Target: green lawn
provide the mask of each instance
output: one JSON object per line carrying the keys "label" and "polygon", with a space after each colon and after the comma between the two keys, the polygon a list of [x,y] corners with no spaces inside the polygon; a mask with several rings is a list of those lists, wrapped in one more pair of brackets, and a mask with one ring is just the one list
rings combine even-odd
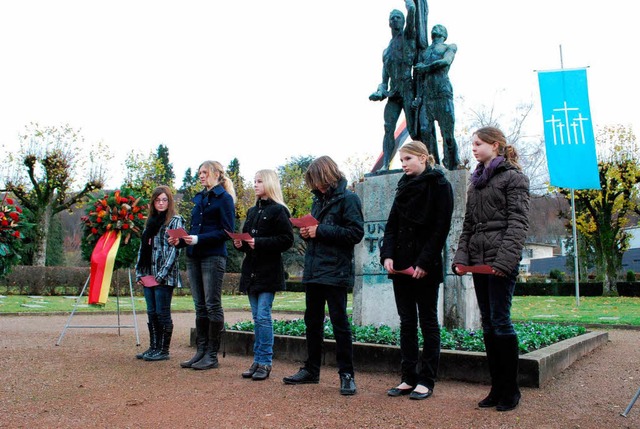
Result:
{"label": "green lawn", "polygon": [[515,321],[530,321],[539,322],[546,321],[553,322],[587,324],[640,325],[640,298],[634,297],[580,297],[580,306],[576,307],[575,297],[567,296],[517,296],[513,298],[512,317]]}
{"label": "green lawn", "polygon": [[[0,313],[31,313],[54,312],[72,312],[77,297],[51,296],[0,295]],[[274,310],[289,311],[303,311],[305,306],[304,293],[283,292],[278,294],[273,305]],[[86,296],[81,298],[81,302],[78,306],[77,312],[89,312],[116,311],[116,297],[110,297],[105,306],[88,305]],[[250,306],[247,297],[243,295],[223,295],[223,308],[228,309],[238,309],[249,310]],[[172,311],[193,311],[193,302],[191,296],[173,296],[172,305]],[[130,296],[119,298],[119,304],[122,311],[131,311],[131,305]],[[140,296],[133,296],[137,312],[144,312],[146,307],[144,298]]]}
{"label": "green lawn", "polygon": [[[640,325],[640,298],[620,297],[581,297],[581,307],[575,307],[575,297],[529,296],[531,297],[516,296],[513,300],[512,314],[514,321],[551,322],[581,324]],[[39,297],[32,297],[20,295],[0,296],[0,313],[70,312],[73,308],[76,297],[49,296]],[[276,311],[304,311],[304,293],[283,292],[277,294],[273,307]],[[238,309],[249,310],[250,307],[246,295],[223,295],[223,305],[224,309]],[[116,311],[116,299],[112,296],[105,307],[87,305],[85,296],[77,311],[88,312]],[[172,305],[173,311],[193,311],[193,304],[190,296],[175,296]],[[120,309],[128,312],[131,308],[130,297],[120,297]],[[145,311],[145,305],[143,297],[134,297],[136,310],[141,313]],[[352,295],[349,295],[349,311],[352,304]]]}

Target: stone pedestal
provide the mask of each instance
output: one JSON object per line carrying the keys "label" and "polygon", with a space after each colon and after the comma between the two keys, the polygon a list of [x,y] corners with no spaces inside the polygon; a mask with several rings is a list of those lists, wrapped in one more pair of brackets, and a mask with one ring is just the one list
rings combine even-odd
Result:
{"label": "stone pedestal", "polygon": [[358,325],[378,325],[383,324],[394,327],[399,327],[399,318],[397,313],[391,280],[387,279],[387,274],[380,262],[379,249],[381,245],[386,223],[391,207],[397,183],[402,176],[402,170],[396,172],[367,176],[364,181],[356,185],[356,192],[362,201],[364,218],[364,239],[355,247],[355,265],[356,273],[353,297],[353,322]]}
{"label": "stone pedestal", "polygon": [[448,328],[480,329],[480,317],[471,273],[460,277],[451,272],[452,261],[456,251],[459,237],[462,231],[466,205],[466,192],[469,181],[469,172],[465,169],[444,172],[452,185],[454,196],[454,207],[450,232],[443,252],[445,273],[444,286],[444,299],[443,324]]}
{"label": "stone pedestal", "polygon": [[[392,284],[380,262],[379,249],[381,245],[386,223],[393,201],[398,180],[403,176],[399,169],[397,172],[367,176],[364,181],[356,185],[356,191],[362,201],[364,217],[364,239],[355,249],[355,262],[356,274],[353,297],[353,322],[359,325],[378,325],[383,324],[394,327],[399,325]],[[445,272],[445,285],[440,287],[438,310],[440,323],[448,327],[476,328],[480,325],[471,276],[459,277]],[[451,259],[454,255],[464,216],[468,173],[465,169],[446,173],[447,177],[451,182],[454,190],[454,217],[451,230],[444,252],[445,271],[450,271]]]}

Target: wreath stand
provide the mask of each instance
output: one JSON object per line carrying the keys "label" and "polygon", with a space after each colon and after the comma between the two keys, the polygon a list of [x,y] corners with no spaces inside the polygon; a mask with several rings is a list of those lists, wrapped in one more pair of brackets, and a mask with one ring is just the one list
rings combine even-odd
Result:
{"label": "wreath stand", "polygon": [[120,317],[119,288],[116,288],[116,303],[117,325],[71,325],[71,321],[77,309],[81,299],[89,283],[90,275],[87,279],[77,299],[73,309],[55,345],[59,346],[67,330],[73,328],[117,328],[119,337],[121,334],[121,329],[126,328],[132,328],[135,330],[136,338],[136,346],[140,346],[140,341],[136,314],[131,273],[131,269],[129,269],[128,274],[129,286],[131,303],[133,314],[133,325],[122,325]]}

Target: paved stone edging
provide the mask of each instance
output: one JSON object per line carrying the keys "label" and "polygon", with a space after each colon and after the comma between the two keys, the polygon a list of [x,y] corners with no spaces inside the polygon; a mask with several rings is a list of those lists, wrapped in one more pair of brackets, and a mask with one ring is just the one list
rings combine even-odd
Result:
{"label": "paved stone edging", "polygon": [[[519,382],[522,387],[542,387],[547,382],[583,356],[608,342],[608,332],[594,331],[580,336],[565,340],[539,350],[525,354],[520,356]],[[489,383],[489,376],[485,361],[485,353],[477,352],[442,350],[438,374],[438,378],[480,383]],[[401,359],[399,346],[353,343],[355,371],[380,372],[399,372]],[[306,346],[304,337],[297,337],[276,335],[274,339],[274,359],[303,362],[306,358]],[[253,332],[227,331],[224,336],[223,350],[232,354],[248,356],[253,355]],[[335,340],[325,340],[323,364],[335,367]],[[191,328],[190,346],[195,346],[195,329]]]}

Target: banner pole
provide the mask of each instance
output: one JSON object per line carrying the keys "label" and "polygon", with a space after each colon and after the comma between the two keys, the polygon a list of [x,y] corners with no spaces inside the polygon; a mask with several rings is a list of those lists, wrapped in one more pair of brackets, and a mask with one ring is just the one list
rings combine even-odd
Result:
{"label": "banner pole", "polygon": [[574,272],[575,286],[576,306],[579,307],[580,306],[579,285],[579,276],[578,253],[577,231],[576,224],[576,218],[575,201],[574,190],[572,187],[570,190],[571,200],[572,222],[572,229],[574,248]]}

